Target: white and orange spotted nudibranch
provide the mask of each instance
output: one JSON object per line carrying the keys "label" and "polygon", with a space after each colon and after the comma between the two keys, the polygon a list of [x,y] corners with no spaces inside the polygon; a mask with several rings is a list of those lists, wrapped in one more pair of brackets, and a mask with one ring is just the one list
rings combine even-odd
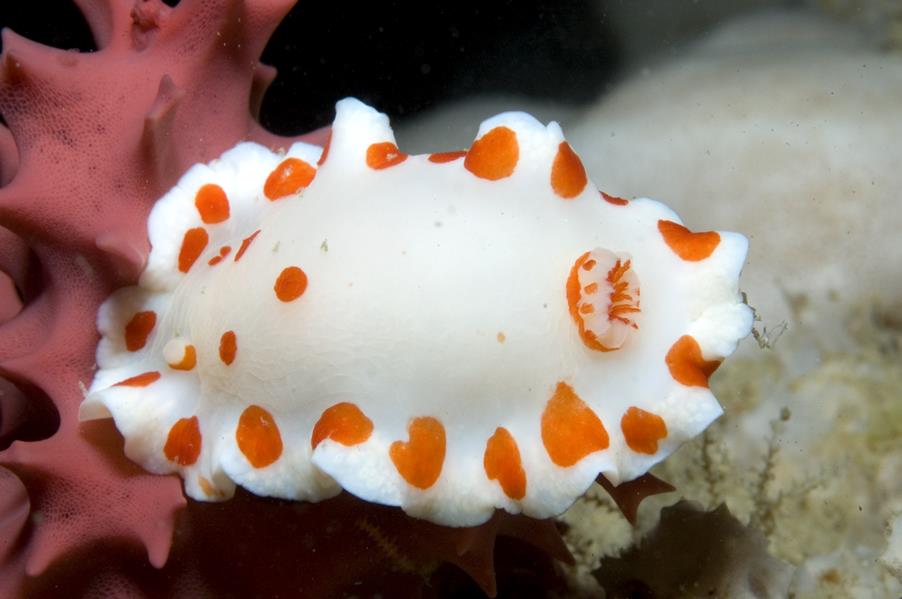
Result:
{"label": "white and orange spotted nudibranch", "polygon": [[614,484],[640,476],[719,416],[721,409],[708,387],[709,376],[750,330],[753,316],[737,290],[748,241],[737,233],[690,232],[670,209],[648,198],[628,201],[598,192],[556,123],[544,126],[525,113],[505,113],[484,121],[470,150],[415,156],[399,151],[386,116],[351,98],[339,102],[328,148],[298,143],[282,154],[242,142],[208,165],[196,165],[153,207],[148,226],[152,251],[138,285],[117,290],[100,308],[96,376],[81,407],[81,419],[114,418],[129,457],[154,473],[180,473],[190,498],[215,501],[231,497],[237,484],[259,495],[317,502],[346,490],[368,501],[400,506],[411,515],[449,526],[476,525],[500,508],[541,518],[563,512],[601,473]]}

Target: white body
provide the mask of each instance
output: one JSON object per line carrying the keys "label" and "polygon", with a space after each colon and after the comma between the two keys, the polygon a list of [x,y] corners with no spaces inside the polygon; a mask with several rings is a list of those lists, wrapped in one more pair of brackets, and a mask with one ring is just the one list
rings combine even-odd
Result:
{"label": "white body", "polygon": [[[545,127],[523,113],[505,113],[483,123],[479,136],[501,125],[516,132],[520,155],[513,174],[495,181],[473,175],[461,159],[439,164],[417,155],[387,168],[371,169],[364,158],[370,144],[394,140],[386,117],[356,101],[339,102],[329,154],[310,185],[294,196],[270,202],[260,191],[268,175],[285,158],[254,144],[240,144],[209,166],[197,165],[154,208],[148,225],[153,250],[139,286],[118,290],[100,311],[99,371],[82,408],[82,418],[112,417],[125,437],[127,454],[153,472],[181,471],[189,495],[200,500],[230,497],[236,483],[262,495],[316,501],[345,489],[365,499],[402,507],[413,515],[444,524],[473,525],[486,520],[497,507],[542,518],[562,512],[602,473],[615,484],[641,475],[716,418],[722,410],[706,386],[689,386],[674,380],[664,358],[677,340],[691,334],[707,361],[726,357],[751,327],[751,314],[738,295],[738,276],[748,248],[744,237],[724,232],[710,257],[690,262],[673,252],[657,227],[660,220],[680,222],[664,205],[647,199],[619,205],[604,201],[590,181],[574,199],[557,197],[548,179],[563,136],[555,123]],[[635,317],[637,328],[615,352],[586,347],[569,310],[565,286],[575,259],[596,247],[629,256],[641,291],[641,311]],[[559,382],[567,383],[601,420],[609,436],[609,446],[562,468],[550,458],[541,433],[543,412]],[[445,453],[438,479],[426,489],[408,483],[390,458],[391,443],[407,440],[411,418],[437,418],[445,430]],[[253,467],[235,442],[235,430],[242,411],[250,404],[262,406],[276,419],[284,448],[277,460],[262,468]],[[515,438],[526,479],[525,495],[513,499],[485,471],[486,442],[502,426]],[[365,441],[348,446],[327,437],[313,449],[310,436],[323,411],[340,402],[352,402],[372,421],[372,433]],[[619,423],[631,405],[655,414],[666,422],[667,433],[652,454],[630,450]],[[174,421],[197,415],[203,442],[197,462],[184,466],[166,458],[163,448]],[[213,182],[225,189],[232,211],[226,222],[204,226],[193,202],[199,186]],[[128,352],[122,343],[123,327],[140,310],[153,310],[158,317],[143,349]],[[175,268],[185,230],[203,226],[211,240],[187,274]],[[283,303],[274,296],[273,283],[289,264],[301,267],[309,283],[299,299]],[[165,346],[172,360],[174,338],[197,347],[197,366],[188,372],[168,367]],[[217,354],[223,330],[235,331],[239,344],[234,363],[226,366]],[[114,384],[149,370],[161,373],[159,380],[143,388]],[[321,149],[298,143],[287,153],[315,165]],[[239,263],[231,258],[240,241],[260,229]],[[223,244],[234,249],[219,265],[207,265]]]}

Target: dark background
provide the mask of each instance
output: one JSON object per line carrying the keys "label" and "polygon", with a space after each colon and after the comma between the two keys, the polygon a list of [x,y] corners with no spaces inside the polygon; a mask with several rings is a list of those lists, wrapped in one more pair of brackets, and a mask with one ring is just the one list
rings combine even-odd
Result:
{"label": "dark background", "polygon": [[[262,56],[263,62],[278,67],[279,74],[264,100],[261,117],[264,126],[280,134],[296,134],[331,123],[335,101],[351,94],[389,114],[396,121],[451,99],[496,93],[515,94],[573,104],[584,103],[600,95],[618,65],[617,45],[597,0],[486,0],[482,2],[411,0],[348,3],[336,1],[300,0],[274,34]],[[0,27],[9,27],[27,38],[60,48],[93,51],[96,47],[82,15],[70,0],[0,1]],[[166,0],[166,4],[177,5],[178,0]]]}

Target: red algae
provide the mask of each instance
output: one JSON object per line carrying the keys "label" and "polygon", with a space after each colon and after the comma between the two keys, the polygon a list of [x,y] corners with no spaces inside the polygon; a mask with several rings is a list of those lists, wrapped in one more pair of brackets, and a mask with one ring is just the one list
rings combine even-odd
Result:
{"label": "red algae", "polygon": [[[152,204],[191,164],[211,159],[240,140],[251,139],[277,148],[293,141],[264,132],[253,114],[275,72],[256,60],[270,34],[294,2],[272,0],[186,0],[173,10],[158,0],[77,2],[94,34],[98,52],[79,54],[45,47],[5,30],[0,61],[0,111],[9,127],[0,132],[0,267],[18,292],[3,296],[5,320],[0,326],[0,375],[20,392],[4,394],[0,419],[3,475],[0,481],[4,546],[0,548],[0,596],[16,596],[26,576],[38,577],[61,557],[104,539],[143,547],[153,567],[163,566],[169,553],[177,515],[186,504],[176,478],[149,475],[124,458],[120,437],[110,423],[79,425],[76,415],[84,386],[91,381],[97,334],[94,323],[98,305],[117,287],[134,282],[147,257],[146,218]],[[24,442],[46,411],[33,407],[50,397],[59,426],[47,439]],[[8,518],[9,509],[20,515],[23,504],[30,507],[32,518]]]}

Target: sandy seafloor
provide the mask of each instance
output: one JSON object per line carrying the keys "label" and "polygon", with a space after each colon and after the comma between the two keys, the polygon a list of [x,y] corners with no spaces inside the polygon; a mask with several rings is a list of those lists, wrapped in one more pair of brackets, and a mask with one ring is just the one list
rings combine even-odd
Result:
{"label": "sandy seafloor", "polygon": [[[639,32],[630,72],[594,105],[576,108],[504,98],[475,100],[447,107],[408,123],[397,132],[401,147],[413,153],[468,145],[480,120],[503,109],[523,108],[543,120],[559,120],[597,186],[624,198],[650,196],[672,205],[691,228],[733,230],[749,236],[751,249],[741,286],[760,316],[755,332],[711,379],[726,414],[705,433],[652,471],[679,489],[644,502],[636,528],[630,527],[601,488],[595,488],[562,517],[569,527],[566,538],[579,563],[567,573],[575,596],[599,596],[599,584],[592,574],[603,557],[617,556],[655,527],[662,507],[686,498],[707,509],[723,504],[748,528],[747,536],[720,539],[724,547],[746,544],[717,566],[718,572],[695,573],[707,586],[670,587],[667,596],[792,597],[902,597],[902,223],[902,9],[892,2],[849,2],[824,2],[806,11],[767,11],[726,19],[704,35],[661,57],[638,47],[655,31]],[[653,589],[656,567],[642,574]]]}

